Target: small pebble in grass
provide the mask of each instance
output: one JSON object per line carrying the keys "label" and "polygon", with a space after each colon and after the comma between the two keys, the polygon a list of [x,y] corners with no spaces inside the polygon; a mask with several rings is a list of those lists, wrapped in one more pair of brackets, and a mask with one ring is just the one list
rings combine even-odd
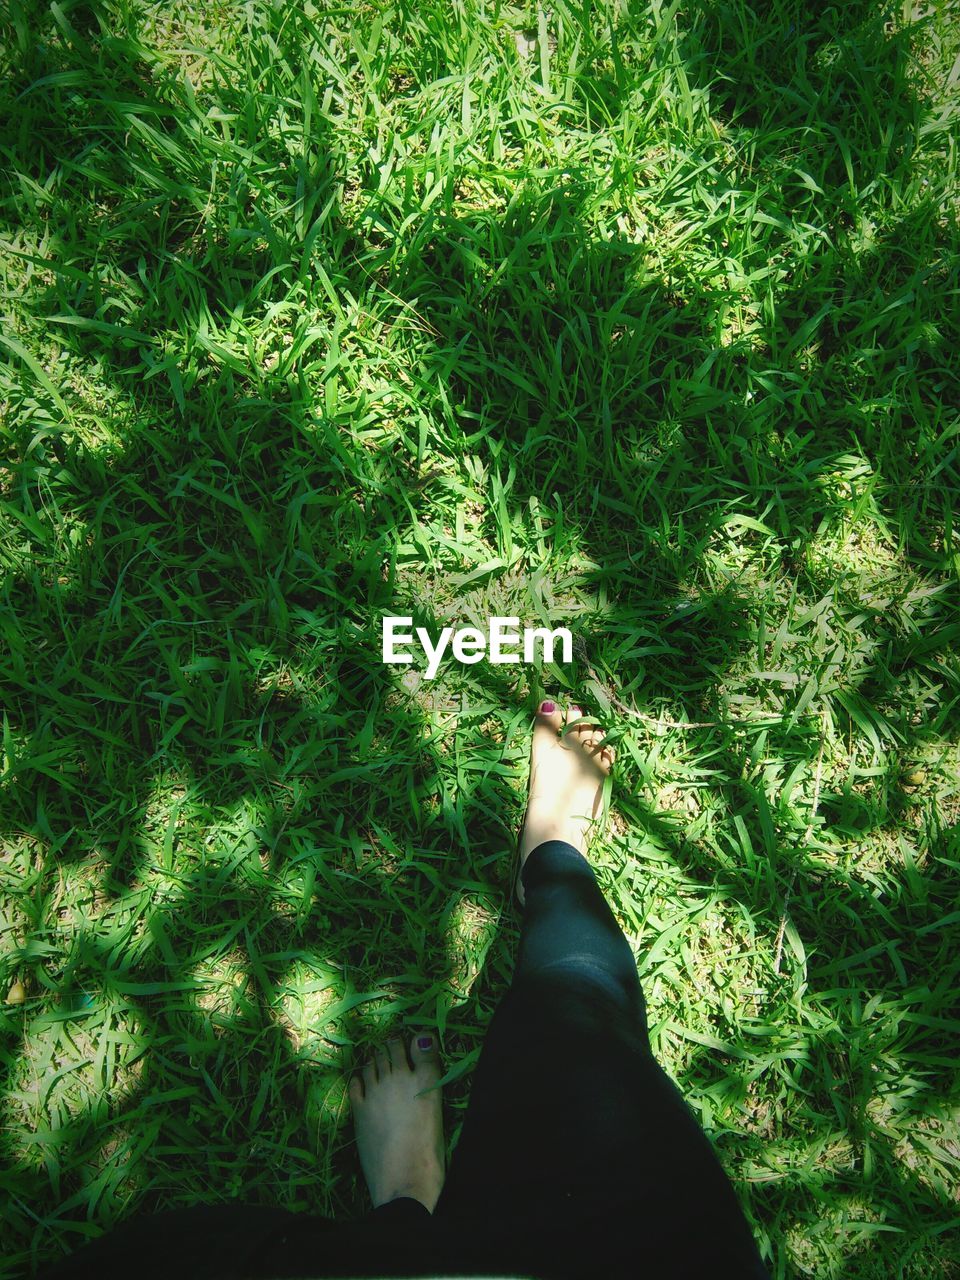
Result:
{"label": "small pebble in grass", "polygon": [[905,786],[912,787],[917,787],[922,785],[926,779],[926,771],[922,768],[913,768],[904,772],[902,776],[902,781]]}
{"label": "small pebble in grass", "polygon": [[6,997],[6,1003],[10,1005],[19,1005],[24,1003],[26,999],[26,990],[24,985],[20,980],[16,980],[11,984]]}

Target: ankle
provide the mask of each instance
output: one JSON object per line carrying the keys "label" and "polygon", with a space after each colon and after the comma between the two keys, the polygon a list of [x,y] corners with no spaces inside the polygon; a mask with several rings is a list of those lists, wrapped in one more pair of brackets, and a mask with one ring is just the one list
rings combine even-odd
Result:
{"label": "ankle", "polygon": [[389,1194],[373,1207],[378,1210],[383,1209],[390,1205],[395,1205],[403,1201],[414,1201],[432,1215],[439,1195],[433,1195],[421,1186],[404,1184]]}

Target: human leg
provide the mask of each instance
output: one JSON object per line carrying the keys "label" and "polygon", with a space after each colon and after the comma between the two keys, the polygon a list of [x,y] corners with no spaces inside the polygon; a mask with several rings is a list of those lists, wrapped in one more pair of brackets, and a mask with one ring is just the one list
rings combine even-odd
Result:
{"label": "human leg", "polygon": [[[566,768],[558,811],[575,791],[578,819],[563,832],[562,820],[546,822],[541,809],[521,872],[526,902],[514,981],[491,1022],[473,1082],[469,1107],[436,1211],[437,1217],[494,1224],[492,1249],[549,1275],[633,1275],[640,1257],[660,1275],[765,1275],[731,1185],[691,1112],[650,1051],[643,998],[633,956],[584,856],[583,777],[605,772],[598,734],[577,737],[566,749],[591,766],[591,771]],[[549,795],[552,755],[543,755],[530,795]],[[537,729],[559,730],[556,711],[538,717]],[[530,847],[545,832],[554,836]]]}
{"label": "human leg", "polygon": [[422,1203],[410,1197],[397,1197],[361,1218],[341,1223],[310,1214],[243,1204],[201,1205],[149,1215],[136,1215],[40,1273],[39,1280],[101,1280],[105,1277],[135,1275],[138,1280],[273,1280],[283,1277],[323,1276],[378,1277],[421,1274],[431,1250],[431,1214]]}
{"label": "human leg", "polygon": [[137,1213],[39,1273],[39,1280],[102,1280],[106,1276],[122,1276],[132,1272],[146,1280],[174,1277],[183,1280],[239,1275],[245,1259],[299,1215],[280,1209],[232,1203],[215,1205],[200,1205],[148,1214]]}

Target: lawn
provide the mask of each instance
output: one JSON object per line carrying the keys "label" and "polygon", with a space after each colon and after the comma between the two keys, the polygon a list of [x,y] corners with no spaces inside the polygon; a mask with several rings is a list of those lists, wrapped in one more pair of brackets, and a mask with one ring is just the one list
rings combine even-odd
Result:
{"label": "lawn", "polygon": [[[960,648],[960,231],[960,9],[956,1],[822,5],[783,0],[353,4],[24,0],[0,16],[0,702],[0,1206],[1,1274],[24,1276],[135,1212],[231,1199],[347,1217],[367,1210],[345,1091],[346,1071],[392,1032],[438,1028],[445,1060],[445,1130],[453,1148],[488,1021],[510,979],[519,926],[509,895],[533,709],[544,694],[577,699],[609,726],[619,754],[607,821],[591,852],[602,885],[638,957],[656,1050],[716,1144],[774,1277],[929,1280],[960,1274]],[[571,663],[391,666],[380,660],[383,616],[406,614],[433,633],[500,615],[573,632]]]}

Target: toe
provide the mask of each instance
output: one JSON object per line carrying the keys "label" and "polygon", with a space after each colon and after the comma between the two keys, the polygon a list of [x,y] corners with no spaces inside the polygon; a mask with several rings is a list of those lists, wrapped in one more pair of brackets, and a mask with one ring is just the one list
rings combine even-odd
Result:
{"label": "toe", "polygon": [[616,756],[615,748],[611,745],[607,745],[602,748],[600,756],[605,765],[612,768]]}
{"label": "toe", "polygon": [[348,1092],[351,1104],[355,1107],[363,1102],[365,1096],[363,1080],[359,1074],[355,1074],[350,1079],[348,1087]]}
{"label": "toe", "polygon": [[390,1056],[385,1046],[379,1046],[375,1052],[375,1060],[378,1078],[383,1079],[391,1073],[391,1065]]}
{"label": "toe", "polygon": [[428,1088],[437,1083],[441,1075],[440,1055],[437,1036],[428,1032],[421,1032],[410,1040],[410,1056],[415,1074],[420,1081],[420,1088]]}
{"label": "toe", "polygon": [[375,1060],[371,1058],[364,1063],[362,1070],[362,1078],[365,1091],[371,1090],[376,1084],[378,1080],[378,1075]]}
{"label": "toe", "polygon": [[419,1064],[430,1063],[435,1064],[439,1062],[439,1050],[436,1036],[423,1032],[412,1038],[410,1044],[410,1057],[415,1067]]}
{"label": "toe", "polygon": [[390,1060],[392,1070],[399,1070],[402,1068],[409,1068],[409,1064],[406,1056],[406,1049],[402,1038],[398,1036],[389,1038],[386,1047]]}
{"label": "toe", "polygon": [[552,699],[545,699],[539,706],[536,719],[538,727],[548,727],[554,734],[558,732],[563,721],[563,717],[557,704]]}
{"label": "toe", "polygon": [[576,703],[571,703],[567,709],[565,720],[566,725],[569,725],[578,719],[582,717],[584,713],[582,708]]}

